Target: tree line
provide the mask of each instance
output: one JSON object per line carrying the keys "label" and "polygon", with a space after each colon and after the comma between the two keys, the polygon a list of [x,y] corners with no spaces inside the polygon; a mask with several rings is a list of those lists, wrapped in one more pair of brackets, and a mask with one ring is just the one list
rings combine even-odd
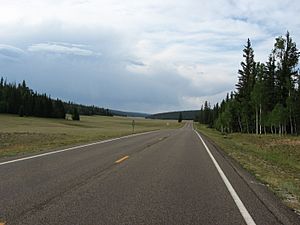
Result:
{"label": "tree line", "polygon": [[18,84],[14,83],[10,83],[1,76],[0,83],[0,113],[18,114],[21,116],[31,116],[53,118],[60,118],[64,119],[67,112],[73,115],[74,119],[79,120],[79,115],[97,115],[112,116],[111,112],[107,109],[101,108],[94,106],[87,106],[70,102],[64,102],[59,99],[53,99],[49,96],[45,94],[40,94],[34,91],[27,86],[25,80]]}
{"label": "tree line", "polygon": [[238,72],[238,82],[236,85],[236,90],[227,95],[220,105],[219,103],[211,107],[207,101],[202,107],[198,116],[196,119],[201,123],[206,124],[223,132],[231,132],[254,133],[259,134],[266,133],[270,133],[282,135],[287,133],[292,134],[300,134],[300,82],[298,61],[300,54],[295,43],[288,32],[283,36],[276,37],[274,46],[266,62],[261,62],[255,61],[253,49],[249,38],[243,50],[243,60],[241,63],[241,68]]}
{"label": "tree line", "polygon": [[66,103],[65,101],[64,106],[65,108],[68,113],[72,114],[72,112],[74,109],[75,108],[77,109],[79,114],[81,115],[85,115],[89,116],[96,115],[109,116],[113,116],[114,114],[108,109],[106,109],[101,107],[93,106],[95,105],[90,106],[79,104],[74,103],[70,102]]}

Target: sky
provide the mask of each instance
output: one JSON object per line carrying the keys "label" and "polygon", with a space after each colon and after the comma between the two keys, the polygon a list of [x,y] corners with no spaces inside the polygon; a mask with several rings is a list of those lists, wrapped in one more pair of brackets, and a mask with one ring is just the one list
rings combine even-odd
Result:
{"label": "sky", "polygon": [[25,80],[32,89],[68,101],[120,110],[152,113],[179,110],[199,109],[206,99],[213,105],[222,100],[228,92],[234,90],[238,71],[242,57],[242,49],[249,37],[254,48],[255,60],[265,62],[273,47],[275,38],[289,31],[294,41],[300,44],[300,22],[299,17],[300,5],[298,0],[185,0],[45,0],[0,0],[0,75],[12,82],[19,82]]}

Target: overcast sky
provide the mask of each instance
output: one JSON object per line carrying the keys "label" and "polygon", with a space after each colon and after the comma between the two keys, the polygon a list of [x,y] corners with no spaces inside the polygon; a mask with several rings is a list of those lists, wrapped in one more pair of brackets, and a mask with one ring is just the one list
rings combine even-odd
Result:
{"label": "overcast sky", "polygon": [[45,92],[61,99],[86,104],[91,104],[116,109],[149,113],[176,110],[199,109],[204,100],[209,100],[213,104],[221,100],[229,91],[233,90],[242,58],[242,49],[248,37],[251,39],[255,53],[256,60],[265,61],[273,46],[275,37],[285,34],[288,29],[294,41],[300,44],[300,5],[298,0],[183,0],[38,0],[0,0],[0,75],[13,82],[25,79],[30,87],[40,92]]}

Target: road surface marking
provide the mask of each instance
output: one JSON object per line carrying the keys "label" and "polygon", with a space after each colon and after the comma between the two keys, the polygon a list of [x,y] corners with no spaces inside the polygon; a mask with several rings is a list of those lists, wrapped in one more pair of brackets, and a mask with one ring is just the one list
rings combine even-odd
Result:
{"label": "road surface marking", "polygon": [[54,151],[49,152],[31,156],[17,159],[4,162],[2,162],[1,161],[0,166],[7,164],[18,162],[40,157],[46,156],[63,152],[82,148],[99,144],[102,144],[128,138],[143,135],[153,133],[158,131],[159,130],[154,130],[156,131],[153,131],[141,133],[129,135],[117,138],[110,139],[92,143],[68,148],[60,150]]}
{"label": "road surface marking", "polygon": [[129,156],[124,156],[126,157],[123,157],[120,159],[114,162],[116,163],[120,163],[129,158]]}
{"label": "road surface marking", "polygon": [[222,179],[231,195],[239,210],[245,221],[247,225],[256,225],[256,224],[251,216],[247,210],[245,206],[241,200],[238,195],[229,181],[221,168],[204,141],[199,133],[195,130],[194,130],[203,144],[205,148],[213,162]]}

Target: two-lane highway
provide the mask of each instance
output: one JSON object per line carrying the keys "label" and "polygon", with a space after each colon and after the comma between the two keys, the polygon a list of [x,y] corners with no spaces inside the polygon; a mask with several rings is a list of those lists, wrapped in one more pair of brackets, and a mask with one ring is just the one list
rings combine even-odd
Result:
{"label": "two-lane highway", "polygon": [[[201,137],[192,129],[192,123],[187,123],[183,128],[175,130],[163,130],[83,147],[27,159],[0,164],[0,221],[6,224],[39,225],[48,224],[71,225],[80,224],[84,225],[117,224],[139,225],[144,224],[216,224],[225,225],[244,224],[271,225],[284,224],[259,198],[229,163],[219,154],[201,141]],[[295,223],[291,219],[289,224]]]}

